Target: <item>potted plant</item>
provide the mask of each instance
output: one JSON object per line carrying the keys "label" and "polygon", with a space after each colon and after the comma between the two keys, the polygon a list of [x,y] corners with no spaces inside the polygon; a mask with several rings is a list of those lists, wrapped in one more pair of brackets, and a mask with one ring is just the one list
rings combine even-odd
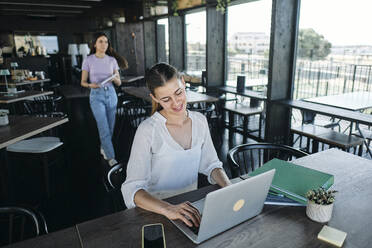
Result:
{"label": "potted plant", "polygon": [[335,197],[335,193],[338,191],[332,190],[327,190],[321,187],[317,189],[310,190],[306,193],[306,197],[308,200],[306,209],[306,213],[309,218],[314,221],[322,223],[327,222],[331,219]]}

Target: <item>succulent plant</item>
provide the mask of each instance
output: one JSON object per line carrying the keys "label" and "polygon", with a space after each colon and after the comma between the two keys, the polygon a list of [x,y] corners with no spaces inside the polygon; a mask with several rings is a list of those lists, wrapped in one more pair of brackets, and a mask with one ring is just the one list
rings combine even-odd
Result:
{"label": "succulent plant", "polygon": [[323,205],[327,205],[332,204],[335,200],[335,193],[338,191],[334,190],[327,190],[322,187],[319,187],[321,188],[309,190],[306,194],[306,198],[310,201],[311,201],[317,204]]}

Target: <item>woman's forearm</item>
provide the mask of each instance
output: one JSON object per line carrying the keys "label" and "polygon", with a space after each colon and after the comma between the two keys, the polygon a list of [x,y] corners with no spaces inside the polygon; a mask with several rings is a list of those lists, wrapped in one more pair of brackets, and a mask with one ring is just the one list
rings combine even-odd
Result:
{"label": "woman's forearm", "polygon": [[146,210],[160,214],[166,216],[165,210],[170,204],[166,202],[156,198],[152,196],[147,192],[146,191],[141,189],[142,190],[137,191],[134,197],[134,201],[136,205],[137,206]]}
{"label": "woman's forearm", "polygon": [[216,182],[219,186],[224,187],[231,185],[231,183],[228,177],[223,169],[219,168],[216,168],[212,171],[211,176]]}
{"label": "woman's forearm", "polygon": [[90,88],[89,85],[90,84],[85,81],[81,81],[81,86],[83,87]]}

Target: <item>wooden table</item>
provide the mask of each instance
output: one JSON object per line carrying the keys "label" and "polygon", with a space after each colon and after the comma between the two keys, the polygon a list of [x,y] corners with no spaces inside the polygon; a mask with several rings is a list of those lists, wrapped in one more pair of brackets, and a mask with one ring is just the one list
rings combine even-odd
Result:
{"label": "wooden table", "polygon": [[[372,224],[371,206],[372,194],[372,161],[335,149],[330,149],[294,161],[296,164],[333,174],[335,178],[334,189],[338,190],[332,219],[327,225],[345,231],[348,235],[343,247],[369,247],[372,241],[369,228]],[[266,205],[260,215],[200,244],[199,247],[296,247],[330,247],[323,242],[316,239],[323,225],[312,221],[306,217],[305,208],[299,207],[270,206]],[[81,236],[84,247],[141,247],[141,227],[145,224],[160,222],[164,224],[167,247],[197,247],[164,217],[136,208],[116,213],[77,225]],[[167,200],[173,203],[179,203],[186,200],[194,201],[204,197],[206,193],[215,190],[218,186],[209,186],[204,188],[177,196]]]}
{"label": "wooden table", "polygon": [[5,104],[8,104],[21,101],[28,99],[31,99],[37,97],[53,94],[53,91],[39,91],[29,90],[31,91],[27,91],[19,93],[14,94],[11,96],[0,95],[0,105],[1,103]]}
{"label": "wooden table", "polygon": [[[319,170],[334,175],[334,189],[338,190],[332,218],[328,225],[344,231],[348,234],[343,247],[369,247],[372,241],[369,228],[372,224],[371,206],[372,188],[372,161],[335,149],[330,149],[292,161],[299,165]],[[309,247],[332,247],[316,238],[323,225],[312,221],[306,217],[305,208],[301,207],[270,206],[265,205],[262,213],[257,216],[202,243],[198,247],[252,247],[256,248],[267,247],[284,247],[288,248]],[[134,208],[119,212],[93,220],[82,223],[77,225],[77,232],[81,240],[81,247],[111,247],[115,248],[130,247],[141,247],[141,229],[144,224],[163,222],[167,247],[196,247],[188,238],[164,217],[138,208]],[[32,240],[21,243],[17,247],[34,247],[29,245],[38,243],[40,247],[45,247],[52,238],[57,246],[69,240],[77,244],[73,230],[69,229],[67,237],[60,235],[63,231],[42,236]],[[217,189],[217,186],[214,185],[173,197],[166,201],[173,203],[179,203],[186,200],[194,201],[204,197],[207,193]]]}
{"label": "wooden table", "polygon": [[[40,83],[41,84],[48,82],[52,81],[50,80],[52,79],[40,79],[38,80],[24,80],[20,82],[9,82],[8,85],[19,86],[31,85]],[[5,83],[0,83],[0,85],[5,85]]]}
{"label": "wooden table", "polygon": [[144,76],[123,76],[119,79],[121,79],[122,83],[129,83],[144,79]]}
{"label": "wooden table", "polygon": [[[194,104],[192,103],[209,102],[217,102],[218,98],[204,94],[199,93],[191,91],[186,91],[187,97],[187,103]],[[145,100],[149,102],[151,102],[150,92],[148,88],[146,87],[122,87],[123,91],[129,94]]]}
{"label": "wooden table", "polygon": [[79,248],[83,247],[80,242],[79,234],[75,226],[63,230],[44,235],[31,239],[20,242],[4,247],[13,248],[50,248],[50,247],[57,248],[63,248],[67,247],[72,248]]}
{"label": "wooden table", "polygon": [[5,126],[0,126],[0,149],[1,149],[24,139],[26,139],[40,133],[60,125],[68,122],[68,118],[47,117],[43,117],[27,116],[28,115],[21,116],[17,116],[9,115],[9,124]]}
{"label": "wooden table", "polygon": [[361,92],[354,92],[336,95],[325,96],[305,99],[302,100],[309,102],[317,103],[329,106],[333,106],[339,108],[356,111],[361,111],[370,108],[372,108],[372,92],[363,91]]}
{"label": "wooden table", "polygon": [[218,90],[224,93],[229,93],[242,96],[248,97],[256,100],[260,100],[265,101],[267,98],[265,94],[261,92],[254,91],[245,89],[244,91],[237,91],[236,87],[226,86],[222,87],[219,87]]}
{"label": "wooden table", "polygon": [[[365,114],[355,111],[348,110],[316,103],[299,100],[277,100],[276,103],[289,107],[312,112],[332,117],[337,118],[356,123],[356,127],[361,136],[365,141],[365,137],[360,128],[358,124],[372,125],[372,115]],[[364,143],[368,153],[372,156],[372,153],[366,141]]]}

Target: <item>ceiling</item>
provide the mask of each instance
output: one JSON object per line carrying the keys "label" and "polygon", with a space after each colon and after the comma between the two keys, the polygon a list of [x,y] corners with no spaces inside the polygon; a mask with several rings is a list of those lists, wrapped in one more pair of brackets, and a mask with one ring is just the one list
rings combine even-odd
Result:
{"label": "ceiling", "polygon": [[112,18],[122,16],[128,16],[142,14],[142,0],[0,0],[0,15],[5,16],[25,16],[45,18],[50,17],[107,17]]}

